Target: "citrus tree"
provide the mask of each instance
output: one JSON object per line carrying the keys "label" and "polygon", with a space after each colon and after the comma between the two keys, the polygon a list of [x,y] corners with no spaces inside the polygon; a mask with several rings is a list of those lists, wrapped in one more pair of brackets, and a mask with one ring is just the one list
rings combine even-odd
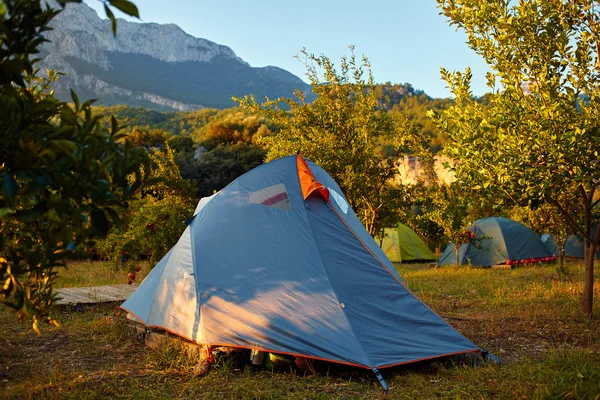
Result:
{"label": "citrus tree", "polygon": [[[485,109],[473,99],[471,88],[471,72],[450,72],[442,69],[442,76],[456,98],[455,104],[442,113],[430,113],[436,124],[448,137],[445,153],[459,162],[456,167],[457,179],[477,190],[491,190],[496,198],[534,208],[544,203],[552,204],[585,240],[584,281],[581,308],[584,314],[591,315],[593,302],[594,256],[600,237],[600,229],[592,236],[592,213],[598,202],[594,197],[600,178],[599,158],[600,142],[600,3],[594,0],[537,0],[480,2],[476,0],[438,0],[438,5],[451,24],[466,31],[469,46],[484,58],[491,70],[488,74],[488,84],[491,94],[489,106]],[[577,198],[575,206],[568,207],[561,199],[562,192],[568,192]]]}
{"label": "citrus tree", "polygon": [[390,215],[398,199],[402,199],[404,195],[397,192],[405,189],[400,186],[393,187],[389,182],[397,173],[396,160],[411,149],[415,152],[424,141],[419,131],[402,112],[391,115],[379,110],[370,65],[366,58],[357,59],[352,48],[352,55],[342,58],[338,71],[332,61],[324,55],[316,56],[303,50],[298,58],[305,64],[312,91],[316,97],[311,103],[300,90],[295,92],[296,98],[282,98],[259,103],[251,96],[236,100],[243,107],[266,116],[280,128],[278,134],[265,137],[262,142],[268,150],[267,161],[300,152],[329,172],[345,193],[351,205],[372,236],[381,229],[381,217]]}
{"label": "citrus tree", "polygon": [[[63,265],[62,259],[79,244],[105,236],[112,225],[119,223],[117,209],[125,205],[143,185],[145,180],[143,165],[147,160],[142,151],[132,150],[117,143],[121,137],[118,124],[113,118],[110,129],[103,128],[90,108],[92,101],[81,102],[73,92],[71,105],[53,98],[50,83],[58,76],[50,70],[45,78],[40,77],[35,67],[35,57],[52,20],[60,11],[30,0],[2,0],[0,4],[0,277],[0,301],[14,309],[19,320],[32,319],[34,330],[39,331],[39,322],[57,323],[48,315],[55,296],[53,288],[57,275],[56,267]],[[132,15],[137,15],[137,9],[128,0],[106,1],[108,13],[110,3]]]}

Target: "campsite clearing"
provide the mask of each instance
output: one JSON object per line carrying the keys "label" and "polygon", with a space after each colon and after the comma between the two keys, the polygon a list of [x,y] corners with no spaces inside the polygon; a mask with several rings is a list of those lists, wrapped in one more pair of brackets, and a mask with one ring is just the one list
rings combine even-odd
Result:
{"label": "campsite clearing", "polygon": [[[570,262],[568,278],[559,281],[553,265],[516,267],[507,271],[461,267],[432,268],[427,264],[398,265],[398,270],[415,294],[475,343],[501,357],[506,365],[474,368],[466,364],[428,363],[384,370],[383,374],[390,385],[389,398],[434,398],[438,397],[487,398],[561,398],[565,396],[594,399],[600,392],[600,286],[596,291],[595,315],[591,321],[581,317],[578,305],[581,288],[582,264]],[[167,398],[374,398],[383,397],[381,387],[370,371],[332,365],[319,371],[317,376],[307,376],[302,372],[279,373],[235,367],[227,360],[222,360],[204,377],[193,377],[194,362],[172,347],[156,350],[148,349],[126,328],[124,316],[115,317],[113,305],[66,307],[57,310],[56,316],[62,325],[57,328],[47,326],[39,337],[31,331],[28,323],[18,323],[9,309],[0,308],[0,390],[2,397],[34,398],[51,397],[93,398],[98,397]],[[79,285],[116,284],[125,282],[125,274],[112,273],[105,264],[74,263],[61,277],[62,285],[77,281]],[[92,268],[96,273],[85,275],[85,268]]]}

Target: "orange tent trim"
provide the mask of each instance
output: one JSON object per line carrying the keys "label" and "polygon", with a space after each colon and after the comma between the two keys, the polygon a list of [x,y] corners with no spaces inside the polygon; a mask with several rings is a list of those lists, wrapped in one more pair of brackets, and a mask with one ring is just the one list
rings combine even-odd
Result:
{"label": "orange tent trim", "polygon": [[327,188],[318,181],[317,181],[302,155],[298,153],[296,156],[298,175],[299,180],[302,191],[303,199],[306,200],[314,191],[318,191],[327,202],[329,199],[329,192]]}

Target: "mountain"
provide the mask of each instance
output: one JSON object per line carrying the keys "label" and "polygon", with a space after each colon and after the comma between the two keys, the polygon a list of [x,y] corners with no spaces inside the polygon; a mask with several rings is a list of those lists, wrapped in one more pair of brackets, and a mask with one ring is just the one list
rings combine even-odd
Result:
{"label": "mountain", "polygon": [[70,89],[74,90],[80,98],[97,98],[100,105],[124,104],[147,107],[160,110],[193,110],[207,107],[226,108],[235,105],[230,96],[253,94],[260,102],[265,98],[290,97],[295,88],[309,94],[310,87],[296,76],[282,69],[271,66],[259,68],[252,67],[240,58],[229,48],[204,39],[193,37],[174,24],[139,23],[119,19],[116,38],[112,33],[109,20],[100,18],[94,10],[84,3],[76,4],[70,3],[52,22],[53,30],[44,34],[50,41],[42,46],[38,67],[52,69],[65,73],[54,85],[56,96],[63,100],[70,100]]}

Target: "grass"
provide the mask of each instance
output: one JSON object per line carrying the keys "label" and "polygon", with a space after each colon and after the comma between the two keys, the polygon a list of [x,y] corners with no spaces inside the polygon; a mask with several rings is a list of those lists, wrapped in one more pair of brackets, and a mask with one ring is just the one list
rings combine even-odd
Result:
{"label": "grass", "polygon": [[[0,308],[0,398],[210,398],[373,399],[379,398],[544,399],[600,399],[600,283],[596,283],[594,317],[588,320],[579,314],[579,298],[582,286],[583,266],[573,261],[565,278],[558,277],[553,266],[524,266],[509,270],[475,269],[465,267],[435,268],[424,265],[399,265],[398,269],[405,281],[418,296],[472,341],[502,358],[505,365],[474,365],[473,358],[441,360],[384,370],[383,374],[391,389],[386,397],[370,372],[331,364],[321,364],[316,375],[310,376],[301,371],[273,373],[234,363],[230,358],[219,358],[208,375],[199,378],[192,374],[197,358],[172,345],[157,350],[148,348],[126,326],[123,316],[115,317],[114,305],[56,309],[60,327],[47,327],[40,337],[32,333],[28,324],[18,324],[8,309]],[[111,271],[104,263],[71,263],[61,278],[62,287],[125,283],[124,273]],[[145,264],[141,275],[149,269]]]}
{"label": "grass", "polygon": [[[126,284],[128,280],[127,276],[127,272],[110,266],[108,262],[81,260],[67,261],[67,268],[59,271],[59,276],[55,286],[57,288],[97,286],[109,285]],[[148,262],[143,261],[139,263],[141,270],[136,273],[136,283],[140,283],[152,268]]]}

